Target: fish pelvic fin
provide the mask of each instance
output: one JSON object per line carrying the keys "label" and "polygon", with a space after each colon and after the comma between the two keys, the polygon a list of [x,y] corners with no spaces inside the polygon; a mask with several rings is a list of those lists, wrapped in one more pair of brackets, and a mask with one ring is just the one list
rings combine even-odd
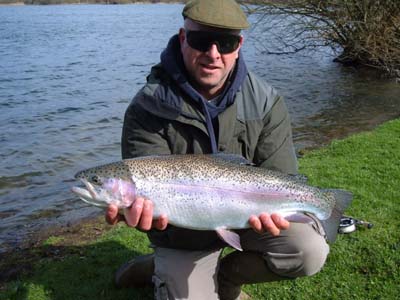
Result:
{"label": "fish pelvic fin", "polygon": [[353,197],[351,193],[347,191],[338,189],[326,189],[322,192],[331,194],[335,200],[335,205],[330,216],[327,220],[322,220],[321,223],[324,229],[328,242],[333,243],[336,239],[339,227],[340,221],[346,208],[350,205]]}
{"label": "fish pelvic fin", "polygon": [[240,251],[243,251],[240,241],[240,236],[236,233],[232,231],[228,230],[224,228],[217,228],[216,231],[219,237],[228,244],[234,248]]}

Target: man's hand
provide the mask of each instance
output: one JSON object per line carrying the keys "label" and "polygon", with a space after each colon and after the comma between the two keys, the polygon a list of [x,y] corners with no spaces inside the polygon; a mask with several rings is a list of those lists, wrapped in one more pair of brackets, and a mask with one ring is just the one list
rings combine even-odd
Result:
{"label": "man's hand", "polygon": [[160,230],[165,230],[168,224],[168,219],[166,215],[162,215],[157,219],[153,219],[153,204],[151,200],[141,197],[137,197],[133,203],[130,207],[124,209],[124,215],[118,214],[118,207],[114,205],[109,205],[105,216],[107,223],[113,225],[121,221],[125,221],[128,226],[137,228],[140,230],[147,231],[153,228]]}
{"label": "man's hand", "polygon": [[290,224],[288,221],[278,214],[274,214],[276,213],[270,215],[266,213],[261,213],[259,217],[258,217],[254,215],[250,216],[249,221],[250,226],[257,232],[260,233],[268,232],[272,235],[274,236],[278,236],[280,234],[280,230],[285,230],[289,228]]}

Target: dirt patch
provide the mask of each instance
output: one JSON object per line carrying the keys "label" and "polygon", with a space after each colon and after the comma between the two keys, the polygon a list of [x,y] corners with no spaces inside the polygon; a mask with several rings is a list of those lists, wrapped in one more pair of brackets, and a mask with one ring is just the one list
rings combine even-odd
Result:
{"label": "dirt patch", "polygon": [[93,241],[106,231],[110,230],[113,227],[109,225],[104,221],[104,216],[98,216],[81,220],[77,223],[56,227],[46,228],[34,235],[28,240],[22,243],[18,248],[10,250],[0,254],[0,290],[4,288],[4,284],[9,281],[14,280],[23,275],[29,274],[33,269],[33,265],[40,260],[46,258],[57,259],[61,259],[66,256],[73,254],[79,254],[80,247],[72,247]]}

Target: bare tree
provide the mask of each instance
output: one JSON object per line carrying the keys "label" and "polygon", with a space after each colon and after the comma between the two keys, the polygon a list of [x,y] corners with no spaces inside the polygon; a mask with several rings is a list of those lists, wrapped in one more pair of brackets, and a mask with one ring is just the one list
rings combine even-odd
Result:
{"label": "bare tree", "polygon": [[[337,61],[344,63],[360,64],[379,68],[384,70],[393,76],[400,77],[400,0],[394,0],[278,0],[272,1],[261,0],[257,1],[241,1],[249,13],[257,16],[255,27],[262,28],[262,32],[270,39],[274,39],[273,43],[268,43],[276,46],[274,50],[265,45],[265,50],[270,53],[280,54],[300,51],[307,48],[317,48],[323,46],[329,46],[337,52]],[[261,34],[260,39],[264,39]]]}

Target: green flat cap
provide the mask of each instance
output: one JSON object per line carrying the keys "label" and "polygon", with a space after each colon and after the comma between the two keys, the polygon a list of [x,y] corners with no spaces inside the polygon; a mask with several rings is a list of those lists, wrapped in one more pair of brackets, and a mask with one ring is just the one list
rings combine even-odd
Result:
{"label": "green flat cap", "polygon": [[200,24],[214,27],[230,29],[245,29],[250,26],[248,22],[245,14],[238,3],[233,0],[189,0],[186,4],[183,10],[182,15],[186,18],[188,18]]}

